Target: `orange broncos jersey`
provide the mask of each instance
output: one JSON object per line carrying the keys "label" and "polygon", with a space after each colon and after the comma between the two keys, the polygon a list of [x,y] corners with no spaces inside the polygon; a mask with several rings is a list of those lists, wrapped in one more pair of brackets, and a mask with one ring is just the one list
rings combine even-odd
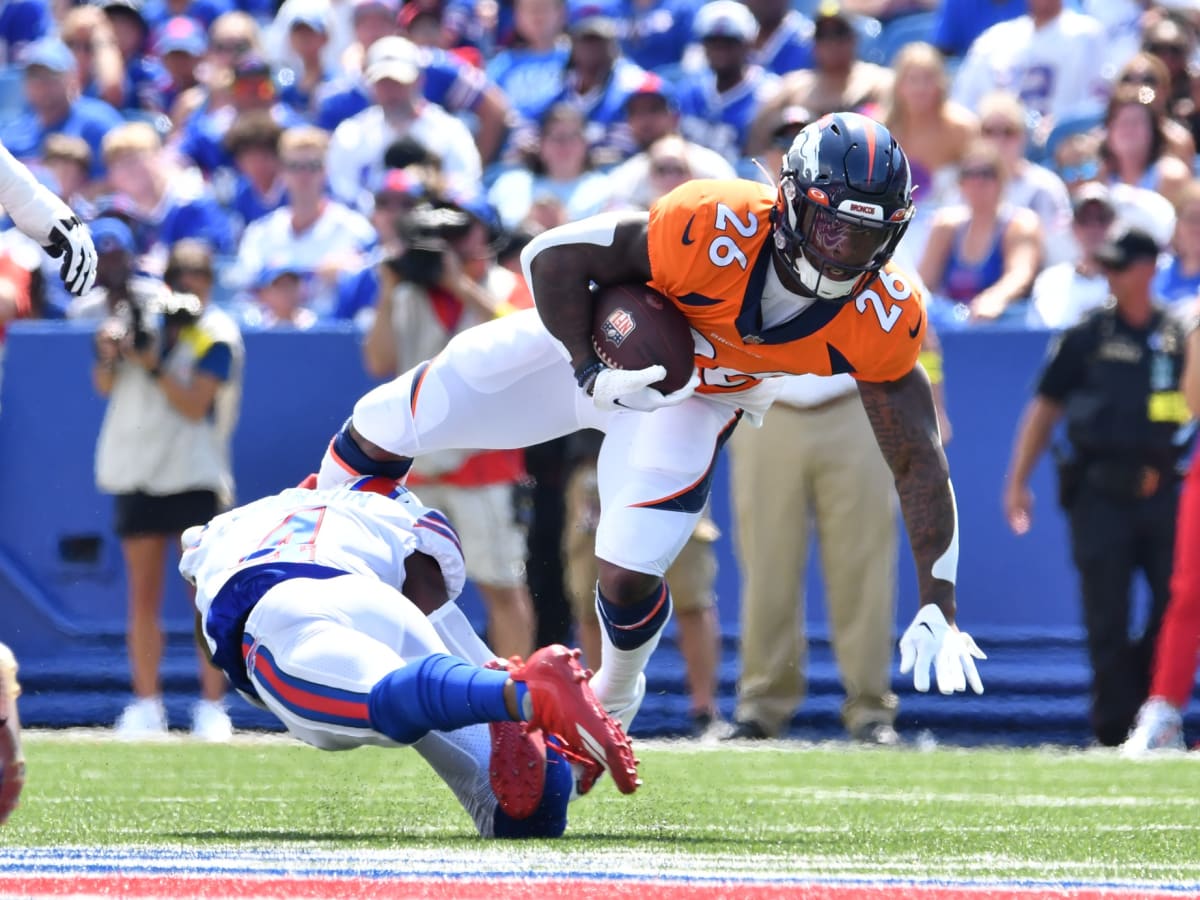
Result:
{"label": "orange broncos jersey", "polygon": [[845,305],[817,301],[793,318],[772,328],[762,327],[762,296],[772,258],[770,215],[778,194],[774,188],[746,180],[693,180],[660,198],[649,210],[648,243],[653,288],[669,296],[689,320],[696,338],[696,363],[702,379],[697,391],[710,394],[747,390],[771,375],[848,373],[861,381],[894,381],[911,371],[917,360],[925,328],[924,299],[904,275],[889,264]]}

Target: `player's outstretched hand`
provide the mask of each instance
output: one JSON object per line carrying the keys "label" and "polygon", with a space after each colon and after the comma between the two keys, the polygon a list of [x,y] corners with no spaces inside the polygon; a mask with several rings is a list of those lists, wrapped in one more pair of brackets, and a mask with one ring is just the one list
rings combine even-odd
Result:
{"label": "player's outstretched hand", "polygon": [[647,412],[663,407],[677,405],[692,395],[699,383],[699,376],[696,371],[683,387],[666,395],[649,386],[666,378],[666,368],[661,365],[654,365],[638,370],[603,368],[595,377],[590,392],[597,407],[603,410],[629,409]]}
{"label": "player's outstretched hand", "polygon": [[930,665],[934,667],[939,691],[944,694],[965,691],[968,684],[976,694],[983,694],[983,686],[974,660],[987,658],[969,635],[949,625],[940,609],[931,603],[921,607],[913,621],[903,634],[899,643],[901,656],[900,669],[901,675],[913,670],[914,686],[920,692],[928,692],[930,685]]}
{"label": "player's outstretched hand", "polygon": [[95,282],[97,266],[97,254],[89,229],[76,216],[72,215],[55,223],[50,229],[49,240],[45,248],[50,257],[61,258],[60,274],[65,285],[70,292],[78,296],[88,291]]}

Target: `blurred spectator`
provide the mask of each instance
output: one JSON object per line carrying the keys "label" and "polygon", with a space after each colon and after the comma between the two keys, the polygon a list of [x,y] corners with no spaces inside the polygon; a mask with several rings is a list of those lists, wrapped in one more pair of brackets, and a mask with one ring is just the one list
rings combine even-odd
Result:
{"label": "blurred spectator", "polygon": [[223,84],[228,77],[229,105],[213,109],[202,109],[192,116],[184,129],[178,148],[180,153],[194,162],[208,177],[222,169],[232,167],[232,161],[223,144],[224,136],[236,119],[252,112],[268,112],[282,127],[287,128],[303,124],[303,119],[289,107],[280,102],[270,67],[262,57],[250,54],[239,58],[232,70],[227,70],[225,76],[215,75],[217,84]]}
{"label": "blurred spectator", "polygon": [[50,134],[58,133],[81,137],[87,142],[92,153],[93,165],[91,175],[93,180],[102,178],[104,173],[100,143],[106,133],[122,122],[121,115],[106,102],[81,96],[75,59],[69,48],[57,38],[45,38],[25,46],[21,62],[24,72],[25,111],[14,119],[0,126],[0,142],[20,161],[35,161],[43,155],[45,138]]}
{"label": "blurred spectator", "polygon": [[170,82],[169,76],[158,60],[148,55],[150,29],[141,11],[141,0],[102,0],[102,7],[111,27],[122,61],[124,76],[120,101],[112,104],[122,111],[141,110],[151,112],[164,112],[164,94]]}
{"label": "blurred spectator", "polygon": [[210,30],[219,17],[249,4],[245,2],[235,3],[230,0],[146,0],[140,13],[152,30],[156,30],[172,17],[182,16],[199,21],[205,30]]}
{"label": "blurred spectator", "polygon": [[1168,104],[1173,114],[1177,105],[1181,103],[1188,104],[1193,100],[1193,75],[1189,68],[1197,48],[1197,39],[1195,29],[1186,17],[1164,10],[1152,18],[1144,30],[1142,40],[1142,50],[1160,59],[1166,67],[1169,77]]}
{"label": "blurred spectator", "polygon": [[1148,6],[1153,5],[1142,0],[1078,0],[1073,4],[1079,11],[1096,19],[1103,26],[1107,53],[1105,74],[1108,78],[1108,66],[1118,67],[1135,54],[1141,43],[1143,21]]}
{"label": "blurred spectator", "polygon": [[760,107],[779,87],[779,77],[748,61],[759,26],[747,7],[737,0],[714,0],[704,5],[696,15],[694,25],[695,35],[702,45],[706,65],[684,78],[675,96],[680,110],[680,130],[689,140],[715,150],[733,165],[744,155],[744,140]]}
{"label": "blurred spectator", "polygon": [[851,16],[834,2],[826,2],[819,8],[814,23],[814,68],[792,72],[783,77],[780,90],[761,106],[746,144],[748,154],[758,153],[766,145],[768,131],[783,106],[802,105],[817,117],[834,111],[849,110],[878,115],[892,93],[893,76],[890,69],[857,59],[858,38]]}
{"label": "blurred spectator", "polygon": [[[366,369],[377,378],[390,378],[439,353],[452,336],[478,323],[533,305],[522,278],[495,263],[497,238],[486,203],[435,208],[431,206],[413,212],[407,219],[404,250],[384,263],[380,273],[381,289],[376,317],[363,346]],[[514,487],[524,472],[519,449],[481,452],[449,451],[425,456],[409,475],[408,484],[418,491],[422,499],[458,521],[469,576],[479,588],[488,616],[488,643],[500,656],[526,655],[531,651],[534,632],[532,604],[525,581],[526,536],[514,508]]]}
{"label": "blurred spectator", "polygon": [[279,156],[279,143],[283,130],[269,112],[249,112],[233,122],[223,139],[224,148],[233,162],[235,173],[233,179],[214,179],[214,187],[220,186],[222,193],[221,201],[229,216],[231,230],[235,240],[239,240],[246,226],[287,204],[288,197]]}
{"label": "blurred spectator", "polygon": [[198,86],[184,90],[177,98],[171,112],[176,134],[183,136],[192,124],[192,118],[214,118],[224,122],[221,132],[228,128],[227,119],[233,117],[228,109],[233,103],[234,70],[244,58],[264,59],[259,26],[251,16],[237,10],[221,14],[209,28],[208,50],[203,60],[197,67]]}
{"label": "blurred spectator", "polygon": [[339,68],[348,73],[363,73],[367,66],[367,54],[375,43],[384,37],[396,34],[397,20],[400,7],[400,0],[353,0],[351,5],[354,41],[344,51],[339,62]]}
{"label": "blurred spectator", "polygon": [[[1123,742],[1148,691],[1151,656],[1168,597],[1177,506],[1179,445],[1176,434],[1190,416],[1180,392],[1185,348],[1184,327],[1155,302],[1151,288],[1159,249],[1149,232],[1126,228],[1116,231],[1095,254],[1105,270],[1114,301],[1099,308],[1057,338],[1017,432],[1004,493],[1004,510],[1011,529],[1020,536],[1030,529],[1034,498],[1028,486],[1034,467],[1050,443],[1058,421],[1065,420],[1068,449],[1058,454],[1059,499],[1069,521],[1073,561],[1079,572],[1084,622],[1092,671],[1091,724],[1098,743],[1113,747]],[[1140,571],[1151,594],[1142,632],[1131,636],[1133,579]]]}
{"label": "blurred spectator", "polygon": [[1059,330],[1075,325],[1086,313],[1104,303],[1109,297],[1108,281],[1095,253],[1104,243],[1115,218],[1115,209],[1108,189],[1100,182],[1092,181],[1080,186],[1073,196],[1073,213],[1072,232],[1078,255],[1075,261],[1064,261],[1048,267],[1039,273],[1033,284],[1026,322],[1029,327]]}
{"label": "blurred spectator", "polygon": [[113,129],[103,140],[104,161],[109,172],[109,182],[117,198],[126,202],[125,207],[141,224],[142,251],[159,254],[164,261],[169,247],[183,238],[197,238],[208,244],[215,253],[227,254],[233,251],[233,235],[228,219],[195,169],[178,169],[163,149],[159,135],[149,123],[130,122]]}
{"label": "blurred spectator", "polygon": [[[667,136],[679,136],[679,117],[672,87],[658,74],[647,72],[642,81],[627,99],[625,112],[630,134],[640,151],[607,173],[608,208],[630,208],[647,209],[656,195],[650,177],[649,148]],[[721,155],[713,150],[685,139],[684,144],[688,168],[695,178],[735,178],[735,168]]]}
{"label": "blurred spectator", "polygon": [[57,194],[73,209],[77,210],[85,219],[92,206],[85,195],[92,163],[91,151],[86,141],[81,138],[60,134],[50,134],[44,142],[43,163],[52,174],[58,188]]}
{"label": "blurred spectator", "polygon": [[1082,184],[1094,181],[1100,177],[1100,166],[1099,149],[1101,137],[1097,131],[1088,131],[1067,136],[1058,142],[1054,150],[1054,171],[1058,174],[1072,197]]}
{"label": "blurred spectator", "polygon": [[293,261],[286,261],[278,265],[269,265],[258,274],[254,282],[254,301],[242,311],[242,323],[251,327],[268,329],[285,328],[305,330],[317,324],[318,318],[307,303],[306,292],[311,273],[308,269]]}
{"label": "blurred spectator", "polygon": [[1027,130],[1025,109],[1018,98],[1010,92],[999,91],[985,96],[978,104],[981,135],[996,146],[1006,169],[1007,177],[1004,200],[1012,207],[1031,209],[1036,213],[1041,227],[1043,264],[1051,264],[1073,258],[1069,236],[1071,213],[1070,198],[1062,181],[1053,171],[1031,161],[1027,156]]}
{"label": "blurred spectator", "polygon": [[328,3],[323,0],[310,0],[302,5],[298,5],[292,10],[288,30],[288,43],[299,64],[280,70],[281,100],[309,122],[315,122],[318,112],[318,87],[332,81],[333,71],[323,62],[322,53],[328,41],[329,29]]}
{"label": "blurred spectator", "polygon": [[975,40],[955,77],[953,98],[968,109],[978,109],[983,96],[999,89],[1017,94],[1028,111],[1036,145],[1043,144],[1053,124],[1068,117],[1099,110],[1109,90],[1102,70],[1107,56],[1104,30],[1098,21],[1073,9],[1064,9],[1062,0],[1028,0],[1028,13],[990,27]]}
{"label": "blurred spectator", "polygon": [[789,0],[746,0],[746,4],[759,25],[752,62],[777,75],[785,75],[796,70],[813,67],[813,22],[792,6]]}
{"label": "blurred spectator", "polygon": [[1166,152],[1166,138],[1163,126],[1164,116],[1154,105],[1154,92],[1151,88],[1126,85],[1115,90],[1108,104],[1104,120],[1104,135],[1100,148],[1104,176],[1111,183],[1123,183],[1156,192],[1175,203],[1183,186],[1191,180],[1191,167]]}
{"label": "blurred spectator", "polygon": [[566,0],[514,0],[514,20],[519,43],[512,48],[501,51],[487,63],[487,75],[510,99],[514,112],[529,121],[536,121],[551,104],[560,91],[570,51],[570,44],[564,33],[566,22]]}
{"label": "blurred spectator", "polygon": [[629,0],[625,4],[625,26],[621,39],[622,52],[634,63],[647,70],[657,70],[677,65],[683,60],[685,49],[691,40],[694,17],[703,0]]}
{"label": "blurred spectator", "polygon": [[[322,70],[341,74],[347,71],[345,63],[349,48],[355,43],[355,0],[328,0],[322,4],[327,14],[328,39],[321,53]],[[279,67],[295,68],[301,63],[290,45],[289,34],[294,12],[310,9],[314,0],[285,0],[277,8],[277,12],[264,24],[263,47],[266,57]],[[348,71],[357,72],[361,70],[361,55],[357,53],[352,57],[357,61]],[[380,19],[386,18],[385,12],[381,12]],[[391,19],[394,26],[394,10]],[[383,28],[390,27],[384,23]]]}
{"label": "blurred spectator", "polygon": [[655,142],[647,151],[649,171],[648,184],[650,196],[660,197],[695,177],[690,167],[687,150],[687,142],[681,136],[669,135]]}
{"label": "blurred spectator", "polygon": [[935,297],[966,307],[973,322],[999,319],[1014,302],[1026,297],[1039,268],[1041,233],[1036,215],[1027,209],[1017,208],[1003,201],[1007,173],[997,148],[980,139],[966,148],[959,171],[959,187],[963,201],[937,210],[919,267],[920,276]]}
{"label": "blurred spectator", "polygon": [[564,102],[552,106],[543,117],[536,152],[528,155],[524,164],[502,173],[488,192],[488,197],[506,228],[526,226],[534,233],[589,216],[600,210],[607,196],[607,181],[604,175],[595,171],[590,161],[583,116],[576,107]]}
{"label": "blurred spectator", "polygon": [[328,159],[332,194],[349,205],[361,204],[363,185],[375,183],[382,173],[384,149],[401,137],[412,137],[441,160],[441,171],[457,190],[476,191],[483,171],[481,159],[470,133],[464,124],[441,107],[424,99],[421,93],[420,51],[410,42],[398,36],[390,36],[374,42],[369,51],[365,78],[373,98],[373,105],[342,122],[333,132]]}
{"label": "blurred spectator", "polygon": [[796,376],[785,377],[782,392],[759,429],[739,429],[731,439],[731,493],[736,526],[735,548],[742,576],[738,698],[731,738],[761,739],[783,734],[806,695],[805,571],[812,535],[819,540],[830,634],[846,697],[840,714],[845,728],[856,741],[893,746],[900,741],[894,727],[898,701],[890,686],[893,626],[895,617],[897,545],[896,505],[891,473],[871,435],[871,427],[850,375],[832,377]]}
{"label": "blurred spectator", "polygon": [[[482,160],[490,162],[496,157],[504,143],[509,123],[510,105],[505,92],[489,80],[482,70],[443,50],[416,46],[406,38],[389,32],[367,44],[369,55],[379,40],[387,39],[385,47],[375,52],[377,57],[402,56],[415,59],[421,72],[420,89],[424,99],[459,117],[472,119],[473,139]],[[372,106],[372,91],[365,74],[357,67],[346,75],[321,87],[316,98],[317,110],[316,124],[331,131],[344,121]]]}
{"label": "blurred spectator", "polygon": [[922,213],[913,220],[897,253],[902,266],[912,271],[921,258],[934,214],[951,197],[956,168],[970,142],[979,135],[979,123],[974,114],[948,99],[948,78],[941,54],[930,44],[915,42],[904,47],[891,63],[895,79],[883,121],[904,148],[910,164],[913,187],[912,196]]}
{"label": "blurred spectator", "polygon": [[203,27],[198,21],[180,16],[166,20],[157,33],[154,42],[154,51],[161,61],[169,80],[163,90],[163,107],[176,125],[180,124],[175,107],[176,102],[183,93],[199,86],[198,68],[207,51],[208,41]]}
{"label": "blurred spectator", "polygon": [[1154,294],[1173,311],[1185,315],[1200,312],[1196,307],[1200,293],[1200,181],[1191,180],[1180,190],[1176,204],[1176,225],[1169,251],[1160,260],[1159,270],[1153,284]]}
{"label": "blurred spectator", "polygon": [[126,96],[126,76],[123,56],[118,46],[109,18],[100,6],[85,5],[73,7],[64,17],[60,27],[60,36],[75,57],[82,95],[100,99],[119,109],[123,107]]}
{"label": "blurred spectator", "polygon": [[0,7],[0,67],[12,65],[19,60],[21,52],[25,46],[52,33],[53,29],[53,20],[49,6],[44,0],[9,0]]}
{"label": "blurred spectator", "polygon": [[[178,549],[180,533],[190,525],[203,524],[233,501],[229,446],[240,403],[243,348],[237,327],[229,317],[194,294],[171,294],[160,281],[132,280],[133,238],[127,227],[115,219],[101,218],[91,224],[99,256],[100,309],[107,313],[96,334],[96,360],[92,370],[93,386],[108,402],[96,447],[96,480],[99,491],[115,495],[115,527],[124,554],[129,595],[128,649],[134,699],[117,720],[116,733],[119,738],[137,739],[167,731],[159,672],[164,642],[161,619],[166,564]],[[201,739],[228,741],[232,728],[224,707],[225,678],[200,656],[202,699],[193,709],[192,732]]]}
{"label": "blurred spectator", "polygon": [[313,283],[307,285],[311,307],[318,317],[330,316],[335,306],[337,276],[342,270],[357,269],[376,241],[375,230],[361,214],[326,196],[325,189],[328,134],[312,125],[285,130],[280,140],[280,156],[288,203],[249,225],[244,232],[238,248],[237,278],[244,284],[269,268],[286,263],[300,264],[313,274]]}
{"label": "blurred spectator", "polygon": [[936,19],[933,29],[932,43],[947,57],[962,57],[967,53],[975,39],[993,25],[1019,17],[1027,11],[1027,0],[994,0],[982,4],[974,0],[944,0],[935,6]]}
{"label": "blurred spectator", "polygon": [[[1200,508],[1200,453],[1194,455],[1180,495],[1170,595],[1154,651],[1151,684],[1148,697],[1139,710],[1134,729],[1122,747],[1125,753],[1134,755],[1156,750],[1185,750],[1187,746],[1182,729],[1182,713],[1190,700],[1200,659]],[[1200,417],[1200,330],[1193,327],[1188,337],[1187,356],[1183,379],[1183,391],[1192,417]]]}
{"label": "blurred spectator", "polygon": [[1149,88],[1153,93],[1153,105],[1160,115],[1165,142],[1165,150],[1190,165],[1196,155],[1196,145],[1192,135],[1186,126],[1170,117],[1170,76],[1166,67],[1158,57],[1143,51],[1134,54],[1118,72],[1114,84],[1114,92],[1130,86]]}

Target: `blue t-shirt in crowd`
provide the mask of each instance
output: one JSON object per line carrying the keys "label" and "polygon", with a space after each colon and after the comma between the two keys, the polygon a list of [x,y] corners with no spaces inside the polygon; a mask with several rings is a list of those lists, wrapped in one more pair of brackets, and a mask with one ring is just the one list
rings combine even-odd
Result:
{"label": "blue t-shirt in crowd", "polygon": [[652,5],[644,7],[630,0],[625,0],[622,18],[624,29],[621,39],[622,51],[627,58],[646,69],[653,70],[681,63],[686,48],[692,41],[693,19],[704,0],[658,0]]}
{"label": "blue t-shirt in crowd", "polygon": [[502,51],[488,64],[487,74],[506,94],[512,107],[523,118],[531,120],[539,116],[562,91],[566,66],[571,51],[566,41],[549,51],[537,51],[518,49]]}
{"label": "blue t-shirt in crowd", "polygon": [[[233,165],[232,161],[223,144],[224,137],[237,114],[231,106],[225,106],[213,112],[203,109],[195,113],[187,123],[179,148],[180,152],[192,160],[207,176],[219,169]],[[277,101],[270,109],[271,117],[284,129],[306,124],[306,120],[289,107]]]}
{"label": "blue t-shirt in crowd", "polygon": [[1200,271],[1190,276],[1183,273],[1179,257],[1172,255],[1160,264],[1152,286],[1153,293],[1164,301],[1173,309],[1179,309],[1188,304],[1195,302],[1200,294]]}
{"label": "blue t-shirt in crowd", "polygon": [[356,271],[340,274],[336,286],[336,299],[331,318],[343,320],[353,320],[364,310],[375,306],[379,290],[379,282],[375,260]]}
{"label": "blue t-shirt in crowd", "polygon": [[24,112],[0,129],[0,141],[16,158],[27,161],[41,157],[43,144],[47,135],[55,133],[84,138],[92,153],[91,179],[102,178],[106,172],[101,151],[101,143],[106,133],[124,122],[123,117],[107,103],[93,98],[80,96],[71,106],[65,119],[46,128],[30,110]]}
{"label": "blue t-shirt in crowd", "polygon": [[751,66],[740,84],[721,94],[717,92],[715,75],[708,69],[701,70],[682,81],[677,97],[680,114],[680,129],[684,137],[716,151],[733,164],[743,156],[743,142],[767,92],[778,84],[778,76],[767,72],[759,66]]}
{"label": "blue t-shirt in crowd", "polygon": [[[164,112],[168,110],[168,96],[173,85],[169,75],[161,63],[151,57],[140,56],[126,62],[124,90],[124,101],[120,107],[121,111],[133,111]],[[82,89],[83,96],[99,99],[99,91],[94,79]]]}
{"label": "blue t-shirt in crowd", "polygon": [[787,14],[775,31],[751,57],[751,62],[761,65],[766,71],[779,75],[783,75],[800,68],[813,68],[812,45],[815,28],[813,22],[798,11],[793,10]]}
{"label": "blue t-shirt in crowd", "polygon": [[934,24],[932,43],[947,56],[961,56],[966,54],[974,40],[984,31],[993,25],[1022,15],[1027,12],[1027,0],[944,0],[934,14],[938,17]]}

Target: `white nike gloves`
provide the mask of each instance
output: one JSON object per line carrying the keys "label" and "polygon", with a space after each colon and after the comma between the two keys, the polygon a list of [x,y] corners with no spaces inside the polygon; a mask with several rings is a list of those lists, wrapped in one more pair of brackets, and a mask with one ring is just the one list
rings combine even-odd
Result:
{"label": "white nike gloves", "polygon": [[694,371],[688,382],[676,391],[666,394],[649,386],[666,378],[666,369],[661,365],[654,365],[638,370],[611,369],[598,361],[580,370],[576,375],[581,388],[592,397],[595,404],[601,410],[629,409],[646,412],[663,407],[677,405],[692,395],[699,383],[699,373]]}
{"label": "white nike gloves", "polygon": [[38,181],[26,166],[0,145],[0,202],[19,230],[44,247],[50,256],[63,259],[60,272],[65,285],[73,294],[81,295],[93,286],[96,274],[97,256],[90,233],[66,203]]}
{"label": "white nike gloves", "polygon": [[976,694],[983,694],[983,687],[974,660],[987,658],[969,635],[949,625],[940,609],[931,603],[921,607],[913,621],[903,634],[899,643],[901,656],[900,673],[905,674],[912,670],[916,691],[927,692],[930,686],[929,666],[934,665],[939,692],[946,694],[965,691],[968,683]]}
{"label": "white nike gloves", "polygon": [[76,216],[72,215],[68,218],[61,219],[52,226],[48,243],[45,248],[50,257],[61,258],[60,276],[68,290],[78,296],[88,292],[95,282],[98,258],[89,229]]}

